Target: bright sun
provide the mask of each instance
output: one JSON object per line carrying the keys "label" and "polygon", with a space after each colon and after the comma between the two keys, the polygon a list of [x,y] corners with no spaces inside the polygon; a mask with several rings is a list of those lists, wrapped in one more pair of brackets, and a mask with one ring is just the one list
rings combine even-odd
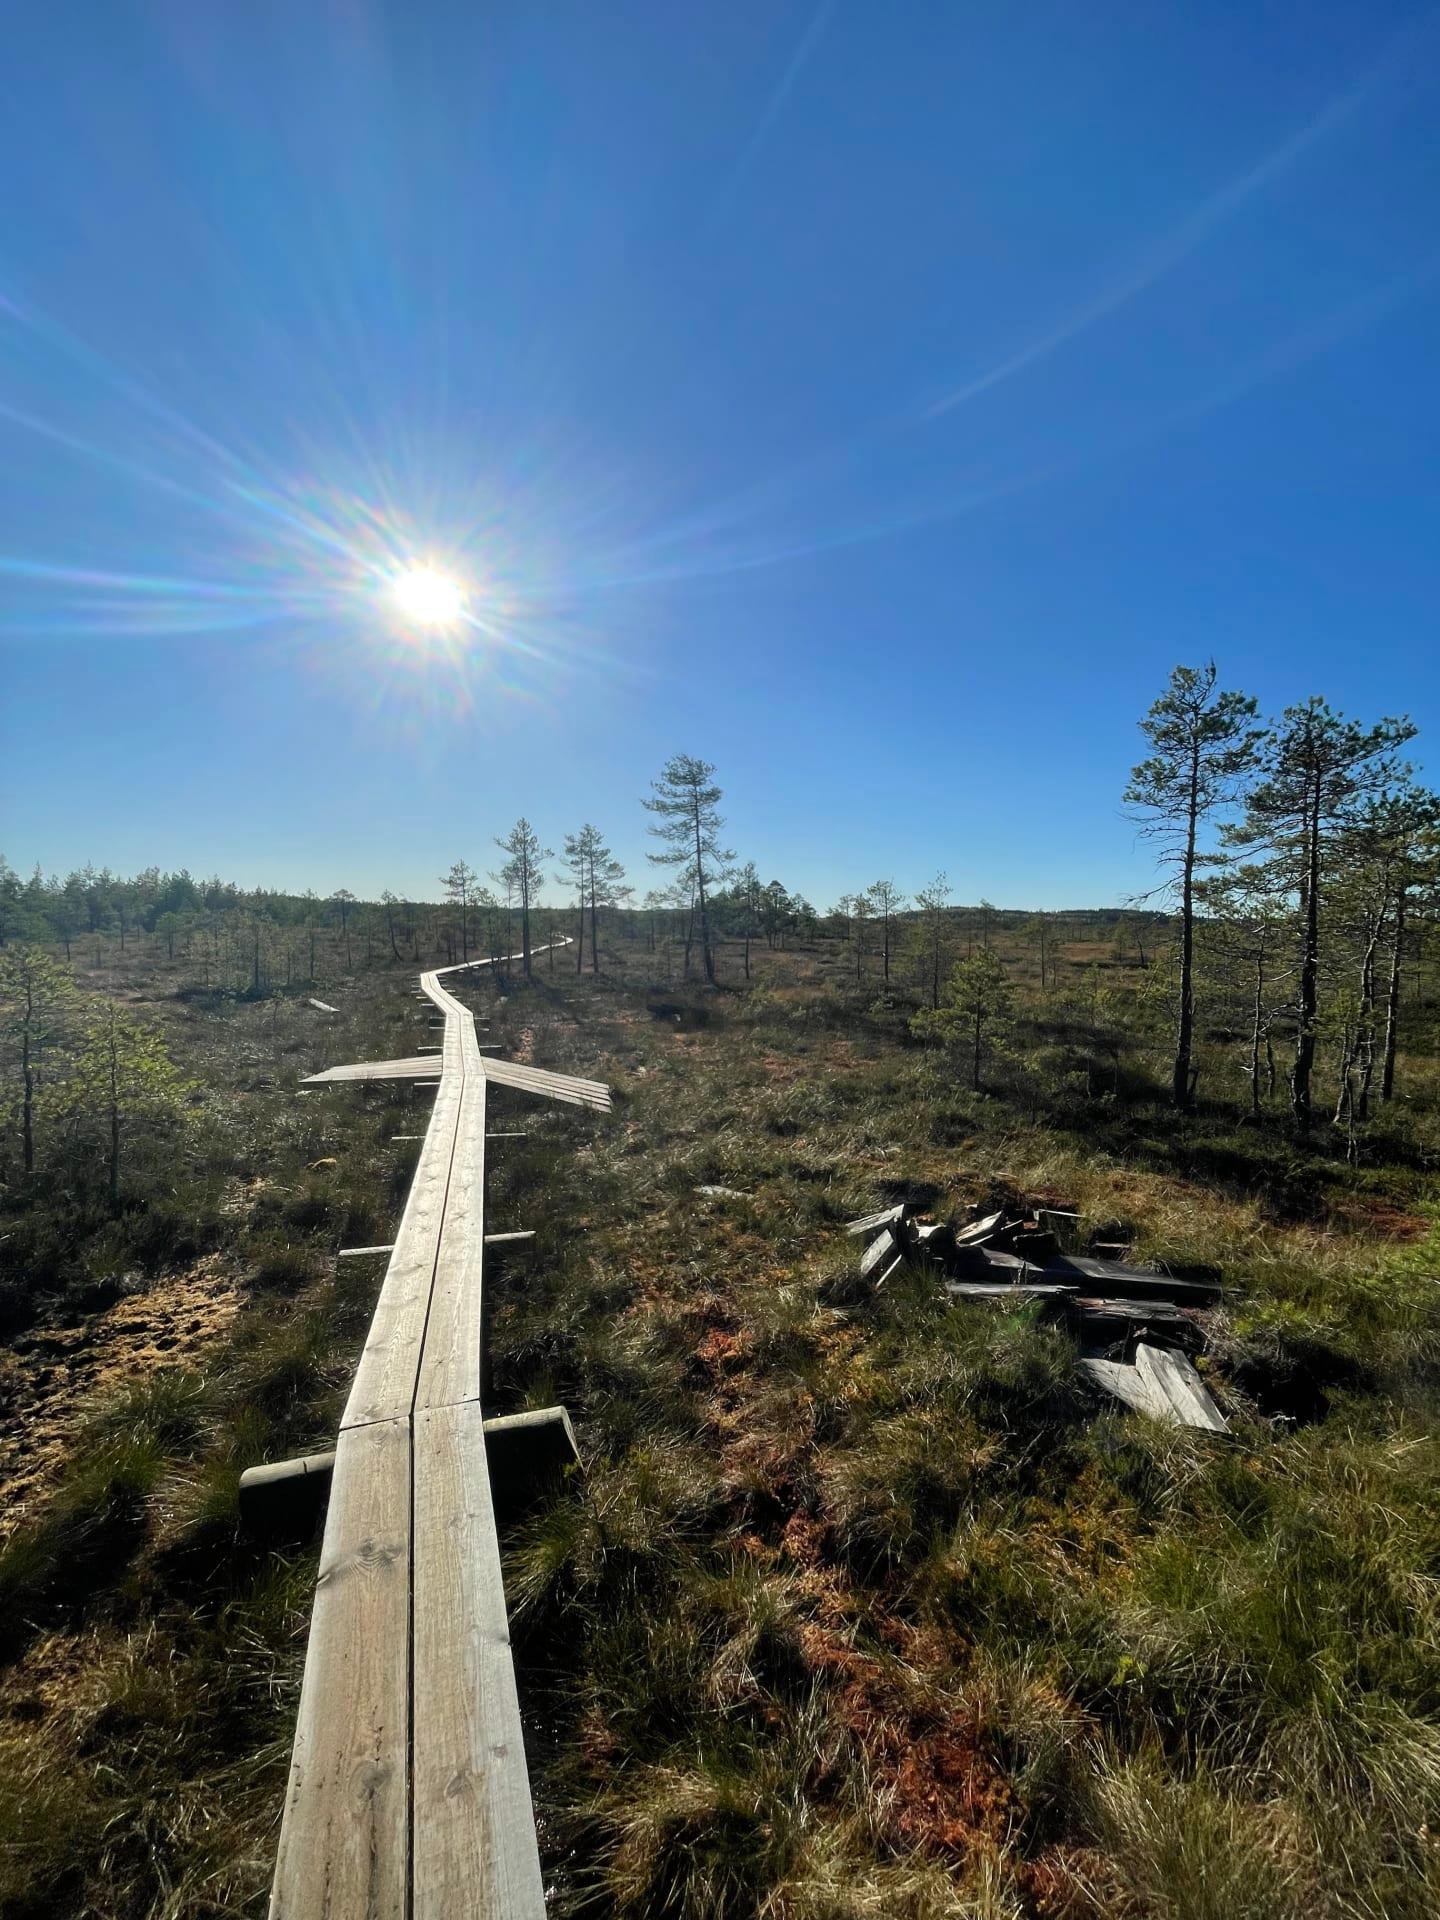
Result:
{"label": "bright sun", "polygon": [[436,630],[452,627],[462,619],[465,608],[465,595],[459,581],[428,565],[415,565],[404,569],[394,576],[391,587],[394,602],[406,621],[421,628]]}

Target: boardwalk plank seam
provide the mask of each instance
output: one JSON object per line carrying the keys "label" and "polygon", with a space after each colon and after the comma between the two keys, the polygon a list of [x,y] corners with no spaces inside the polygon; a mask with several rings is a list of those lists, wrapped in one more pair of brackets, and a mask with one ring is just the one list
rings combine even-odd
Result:
{"label": "boardwalk plank seam", "polygon": [[[564,1102],[609,1110],[609,1090],[599,1083],[523,1068],[497,1072],[481,1052],[473,1019],[439,980],[492,962],[478,961],[424,973],[421,991],[446,1017],[441,1053],[422,1062],[438,1091],[341,1426],[270,1906],[271,1920],[443,1920],[462,1912],[481,1920],[544,1920],[544,1899],[486,1461],[480,1392],[487,1091],[490,1081]],[[414,1059],[330,1070],[306,1084],[414,1074]]]}

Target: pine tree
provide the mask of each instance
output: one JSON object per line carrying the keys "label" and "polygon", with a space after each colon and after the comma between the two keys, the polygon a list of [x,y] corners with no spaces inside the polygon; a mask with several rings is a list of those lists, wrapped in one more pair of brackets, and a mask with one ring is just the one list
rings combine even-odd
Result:
{"label": "pine tree", "polygon": [[716,975],[709,914],[709,897],[723,880],[724,870],[735,856],[719,844],[723,823],[717,811],[723,790],[713,782],[714,765],[681,753],[672,757],[652,785],[652,794],[641,802],[658,820],[649,833],[665,842],[665,850],[648,856],[652,862],[677,869],[677,884],[689,886],[698,920],[705,979],[714,986]]}
{"label": "pine tree", "polygon": [[890,981],[891,948],[892,944],[891,932],[892,922],[904,903],[904,897],[892,880],[882,879],[873,883],[867,891],[871,909],[882,921],[883,980],[887,986]]}
{"label": "pine tree", "polygon": [[523,971],[527,980],[533,979],[531,936],[531,914],[543,885],[543,862],[554,857],[553,851],[543,847],[528,820],[522,817],[505,837],[496,840],[496,845],[509,856],[501,870],[494,877],[507,887],[507,897],[519,904],[521,914]]}
{"label": "pine tree", "polygon": [[1167,687],[1140,724],[1154,751],[1133,769],[1124,800],[1137,811],[1143,830],[1159,842],[1161,863],[1173,869],[1162,890],[1178,894],[1180,913],[1180,956],[1171,1098],[1176,1108],[1188,1111],[1194,1102],[1194,905],[1197,874],[1217,857],[1199,850],[1200,830],[1212,814],[1235,799],[1243,781],[1256,765],[1264,731],[1256,724],[1256,702],[1246,694],[1217,690],[1217,669],[1213,661],[1200,668],[1176,666]]}
{"label": "pine tree", "polygon": [[469,961],[470,909],[475,904],[477,876],[464,860],[456,861],[442,879],[448,901],[460,912],[462,960]]}
{"label": "pine tree", "polygon": [[188,1087],[169,1058],[161,1035],[110,1000],[93,1009],[84,1025],[80,1046],[61,1092],[60,1110],[82,1125],[98,1120],[105,1126],[107,1182],[112,1211],[119,1210],[122,1141],[139,1125],[174,1126],[183,1123]]}
{"label": "pine tree", "polygon": [[1313,1114],[1312,1088],[1320,1009],[1321,901],[1334,876],[1338,848],[1366,805],[1397,785],[1408,771],[1398,761],[1398,750],[1416,731],[1408,719],[1386,718],[1367,729],[1331,710],[1321,698],[1287,709],[1265,748],[1262,782],[1249,794],[1244,821],[1226,836],[1237,845],[1268,848],[1286,886],[1299,900],[1295,1055],[1291,1075],[1291,1109],[1296,1130],[1302,1137],[1310,1131]]}
{"label": "pine tree", "polygon": [[20,1085],[20,1115],[24,1171],[33,1172],[35,1164],[34,1115],[37,1076],[46,1049],[54,1045],[66,1032],[76,1000],[76,989],[69,971],[35,946],[11,944],[0,953],[0,1036],[13,1056]]}
{"label": "pine tree", "polygon": [[949,906],[950,888],[946,874],[941,871],[927,887],[917,892],[916,900],[921,916],[917,931],[920,948],[928,977],[932,1011],[939,1010],[943,964],[950,928]]}
{"label": "pine tree", "polygon": [[988,946],[979,947],[952,968],[938,1006],[918,1013],[911,1022],[912,1030],[922,1037],[937,1039],[969,1056],[971,1090],[981,1091],[984,1057],[999,1044],[1013,1020],[1013,992],[1003,965]]}

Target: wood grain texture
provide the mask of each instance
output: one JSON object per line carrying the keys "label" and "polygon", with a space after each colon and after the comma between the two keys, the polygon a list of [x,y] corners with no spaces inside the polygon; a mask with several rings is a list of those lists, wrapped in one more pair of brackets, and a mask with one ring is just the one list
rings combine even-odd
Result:
{"label": "wood grain texture", "polygon": [[543,1920],[545,1906],[493,1515],[480,1402],[487,1088],[490,1080],[579,1105],[609,1109],[609,1090],[597,1083],[484,1060],[470,1012],[439,982],[453,968],[424,973],[420,991],[445,1019],[440,1053],[329,1069],[305,1084],[371,1079],[420,1078],[438,1090],[340,1433],[271,1906],[271,1920]]}
{"label": "wood grain texture", "polygon": [[484,1249],[486,1082],[473,1063],[466,1069],[442,1239],[438,1246],[430,1308],[415,1397],[416,1408],[443,1406],[479,1397],[481,1380],[482,1296]]}
{"label": "wood grain texture", "polygon": [[1137,1345],[1135,1359],[1136,1369],[1161,1405],[1168,1407],[1170,1417],[1175,1423],[1223,1433],[1228,1431],[1228,1424],[1216,1405],[1195,1368],[1187,1357],[1168,1348],[1154,1347],[1142,1343]]}
{"label": "wood grain texture", "polygon": [[462,1089],[458,1072],[450,1083],[442,1082],[422,1149],[368,1335],[341,1423],[350,1426],[408,1415],[413,1407],[457,1132]]}
{"label": "wood grain texture", "polygon": [[579,1105],[606,1112],[611,1110],[611,1090],[604,1084],[505,1061],[486,1058],[480,1063],[488,1081],[564,1103]]}
{"label": "wood grain texture", "polygon": [[302,1080],[301,1085],[306,1086],[435,1076],[437,1064],[433,1049],[431,1053],[381,1061],[351,1063],[326,1069]]}
{"label": "wood grain texture", "polygon": [[409,1726],[408,1666],[411,1512],[409,1422],[401,1420],[342,1434],[338,1444],[270,1909],[273,1920],[405,1920],[408,1888]]}
{"label": "wood grain texture", "polygon": [[459,1915],[504,1916],[504,1920],[542,1920],[545,1907],[485,1454],[481,1409],[475,1402],[421,1411],[415,1417],[413,1920],[450,1920]]}

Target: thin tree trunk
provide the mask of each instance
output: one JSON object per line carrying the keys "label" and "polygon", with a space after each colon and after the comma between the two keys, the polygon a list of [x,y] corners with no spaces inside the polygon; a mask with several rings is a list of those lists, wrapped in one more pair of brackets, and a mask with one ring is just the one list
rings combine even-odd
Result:
{"label": "thin tree trunk", "polygon": [[31,1053],[30,1037],[28,1031],[22,1035],[22,1061],[23,1083],[22,1116],[23,1158],[24,1169],[28,1173],[33,1172],[35,1163],[33,1121],[34,1075]]}
{"label": "thin tree trunk", "polygon": [[1344,1031],[1338,1077],[1337,1099],[1332,1121],[1338,1127],[1348,1114],[1353,1116],[1353,1092],[1351,1075],[1355,1054],[1356,1039],[1354,1030],[1347,1019]]}
{"label": "thin tree trunk", "polygon": [[111,1084],[110,1121],[109,1192],[112,1213],[119,1213],[120,1119],[118,1096],[118,1068],[117,1045],[114,1028],[114,1015],[112,1010],[110,1032],[110,1078]]}
{"label": "thin tree trunk", "polygon": [[1298,1017],[1295,1060],[1291,1090],[1292,1115],[1297,1132],[1303,1137],[1309,1134],[1312,1118],[1311,1084],[1316,1048],[1316,1016],[1318,996],[1320,823],[1321,775],[1316,772],[1307,831],[1303,943],[1297,1003]]}
{"label": "thin tree trunk", "polygon": [[701,836],[700,810],[697,802],[694,815],[694,823],[696,854],[696,884],[699,912],[703,962],[707,981],[712,985],[716,984],[716,971],[711,943],[707,904],[704,888],[703,855]]}
{"label": "thin tree trunk", "polygon": [[1375,961],[1383,916],[1383,897],[1380,910],[1370,917],[1361,976],[1361,996],[1355,1054],[1360,1066],[1360,1082],[1356,1102],[1356,1119],[1361,1122],[1368,1119],[1370,1091],[1373,1079],[1375,1048]]}
{"label": "thin tree trunk", "polygon": [[1250,1056],[1251,1104],[1252,1116],[1258,1125],[1261,1117],[1260,1082],[1260,1054],[1264,1021],[1264,951],[1263,944],[1257,953],[1256,963],[1251,1050]]}
{"label": "thin tree trunk", "polygon": [[1176,1046],[1172,1078],[1172,1103],[1180,1111],[1189,1111],[1193,1101],[1191,1066],[1193,1050],[1194,1013],[1193,952],[1194,930],[1194,877],[1199,799],[1199,743],[1197,738],[1192,749],[1188,814],[1182,868],[1181,909],[1181,956]]}
{"label": "thin tree trunk", "polygon": [[1400,1004],[1401,974],[1406,898],[1406,889],[1402,884],[1396,893],[1394,930],[1391,949],[1380,1095],[1382,1103],[1388,1103],[1393,1098]]}

